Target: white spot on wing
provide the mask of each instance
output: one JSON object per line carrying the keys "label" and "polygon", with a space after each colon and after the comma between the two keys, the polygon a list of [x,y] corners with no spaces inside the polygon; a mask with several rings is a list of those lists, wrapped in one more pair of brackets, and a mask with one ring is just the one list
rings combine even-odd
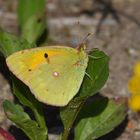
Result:
{"label": "white spot on wing", "polygon": [[56,77],[60,76],[59,75],[59,73],[55,71],[54,73],[53,71],[53,76]]}

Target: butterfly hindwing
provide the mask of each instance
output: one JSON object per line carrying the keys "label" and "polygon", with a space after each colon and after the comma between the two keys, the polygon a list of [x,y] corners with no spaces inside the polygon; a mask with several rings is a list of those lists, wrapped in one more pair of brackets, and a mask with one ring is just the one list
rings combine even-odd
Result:
{"label": "butterfly hindwing", "polygon": [[79,52],[75,49],[68,47],[59,46],[51,47],[53,46],[43,47],[17,52],[8,57],[7,60],[6,60],[10,70],[29,87],[32,92],[39,101],[52,105],[60,106],[64,106],[65,105],[75,96],[79,89],[83,79],[85,72],[87,66],[88,60],[87,54],[83,51],[79,51]]}

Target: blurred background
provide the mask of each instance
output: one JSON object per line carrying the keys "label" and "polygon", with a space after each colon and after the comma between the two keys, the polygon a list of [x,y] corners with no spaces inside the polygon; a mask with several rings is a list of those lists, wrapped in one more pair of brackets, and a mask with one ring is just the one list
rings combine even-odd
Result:
{"label": "blurred background", "polygon": [[[140,60],[140,0],[47,0],[46,7],[47,22],[49,37],[49,45],[64,45],[68,46],[75,47],[80,43],[79,38],[81,39],[85,37],[89,32],[95,34],[87,40],[88,49],[94,48],[98,48],[104,51],[110,58],[110,75],[108,80],[105,86],[101,91],[102,94],[111,98],[113,97],[128,98],[129,96],[129,92],[127,88],[128,82],[132,74],[132,70],[135,63]],[[115,131],[99,140],[140,140],[140,116],[137,114],[129,110],[127,124],[123,125],[123,124],[117,128],[117,132]],[[0,25],[3,29],[16,35],[20,34],[18,26],[16,13],[17,5],[18,0],[0,0]],[[10,92],[10,87],[8,83],[0,73],[0,105],[4,99],[13,100],[13,96]],[[7,120],[4,114],[2,107],[0,107],[0,125],[7,129],[11,122]],[[133,127],[129,127],[129,121],[131,120]],[[2,70],[2,65],[0,67]]]}

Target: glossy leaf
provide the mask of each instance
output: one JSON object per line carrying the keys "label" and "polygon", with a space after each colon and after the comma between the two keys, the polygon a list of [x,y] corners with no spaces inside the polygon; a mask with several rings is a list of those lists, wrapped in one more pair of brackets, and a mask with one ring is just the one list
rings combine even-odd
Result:
{"label": "glossy leaf", "polygon": [[116,102],[112,100],[108,100],[107,98],[101,98],[101,97],[99,98],[87,103],[81,110],[78,116],[78,120],[77,125],[75,129],[75,140],[87,140],[96,139],[110,132],[111,131],[123,121],[126,115],[126,109],[124,103],[125,102]]}
{"label": "glossy leaf", "polygon": [[3,106],[6,114],[9,119],[14,122],[17,126],[23,130],[30,139],[31,140],[46,140],[47,138],[47,131],[44,129],[39,127],[37,123],[30,118],[27,113],[24,112],[23,108],[19,105],[15,105],[12,103],[6,100],[5,102],[4,100]]}
{"label": "glossy leaf", "polygon": [[108,56],[104,54],[104,52],[97,50],[99,49],[95,49],[88,55],[90,55],[89,57],[89,61],[88,66],[86,72],[89,76],[85,75],[82,85],[80,89],[79,94],[80,97],[91,96],[98,92],[101,89],[105,83],[108,77],[109,73],[109,68],[108,64],[109,62],[109,58]]}

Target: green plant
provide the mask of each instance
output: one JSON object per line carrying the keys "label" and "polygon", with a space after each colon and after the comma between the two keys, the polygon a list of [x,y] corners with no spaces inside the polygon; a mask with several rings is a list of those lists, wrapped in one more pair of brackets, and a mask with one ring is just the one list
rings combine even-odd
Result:
{"label": "green plant", "polygon": [[[105,53],[97,49],[93,49],[90,54],[93,58],[89,57],[89,61],[88,66],[86,72],[90,75],[90,79],[86,74],[82,84],[77,96],[72,99],[68,105],[64,107],[60,107],[60,116],[64,126],[64,130],[58,139],[67,140],[71,129],[74,128],[75,134],[74,140],[88,140],[95,139],[102,136],[106,134],[115,128],[119,124],[124,120],[126,114],[125,109],[124,102],[119,102],[103,97],[99,96],[98,98],[94,96],[103,86],[108,78],[109,72],[108,66],[109,58]],[[14,104],[6,100],[3,104],[4,109],[7,117],[17,125],[17,127],[21,128],[28,137],[32,140],[48,140],[48,129],[46,123],[47,116],[45,116],[42,103],[35,99],[28,87],[14,76],[15,75],[10,74],[10,77],[12,85],[12,90],[14,94],[18,99],[22,106],[18,104]],[[32,48],[37,46],[38,40],[40,36],[41,36],[45,29],[45,22],[46,18],[44,17],[45,5],[45,0],[19,0],[18,13],[19,24],[21,28],[21,36],[17,37],[13,35],[2,30],[0,30],[0,49],[3,54],[5,58],[11,54],[15,52],[20,50]],[[34,119],[31,118],[24,110],[23,106],[30,108],[34,115]],[[98,59],[92,59],[94,58],[100,58]],[[42,41],[38,43],[43,43]]]}

